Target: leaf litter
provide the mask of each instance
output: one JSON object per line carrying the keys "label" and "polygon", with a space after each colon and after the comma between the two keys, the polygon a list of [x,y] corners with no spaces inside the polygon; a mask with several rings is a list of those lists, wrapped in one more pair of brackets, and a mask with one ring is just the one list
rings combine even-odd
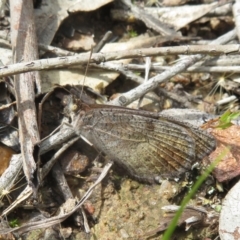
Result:
{"label": "leaf litter", "polygon": [[[67,173],[66,178],[73,197],[70,209],[56,213],[57,209],[66,209],[59,206],[67,201],[58,186],[58,179],[53,171],[42,182],[37,195],[31,198],[32,192],[31,188],[26,188],[24,193],[18,190],[10,198],[14,200],[20,196],[19,207],[8,214],[8,219],[19,219],[20,229],[13,229],[9,230],[7,221],[2,221],[2,231],[12,231],[18,233],[28,232],[24,238],[29,239],[34,233],[36,240],[45,234],[45,239],[55,235],[62,234],[60,238],[78,239],[160,239],[162,232],[168,227],[170,220],[168,211],[162,211],[168,206],[180,204],[181,200],[195,180],[194,175],[177,181],[164,180],[161,185],[148,185],[139,183],[129,178],[123,169],[113,166],[113,170],[107,176],[94,190],[85,205],[81,199],[97,179],[106,161],[82,141],[73,144],[70,150],[75,151],[81,149],[90,154],[91,163],[81,166],[72,164],[71,176]],[[106,31],[113,30],[113,43],[106,43],[101,50],[106,53],[113,51],[129,50],[157,46],[169,46],[191,44],[206,43],[224,34],[235,24],[230,12],[219,17],[220,12],[229,8],[230,3],[220,6],[215,2],[210,4],[188,5],[184,1],[178,8],[181,14],[177,13],[177,19],[168,14],[169,20],[163,15],[159,18],[150,11],[156,11],[158,2],[152,3],[152,9],[146,8],[147,15],[142,9],[148,1],[138,1],[134,6],[127,1],[123,1],[126,7],[107,1],[94,1],[90,8],[64,1],[41,1],[41,3],[36,2],[35,14],[38,42],[47,45],[52,45],[54,51],[41,50],[41,58],[48,58],[55,57],[54,48],[65,48],[65,54],[74,55],[76,50],[82,52],[82,46],[87,46],[89,39],[98,43]],[[172,107],[179,108],[189,106],[203,110],[211,114],[222,114],[228,107],[233,111],[238,110],[238,101],[232,101],[219,104],[215,103],[218,92],[213,93],[211,98],[206,98],[212,87],[207,84],[216,79],[216,73],[210,72],[207,77],[202,73],[190,73],[186,72],[181,74],[188,81],[182,81],[179,75],[172,81],[161,83],[160,96],[155,91],[143,98],[141,106],[148,110],[153,109],[161,110]],[[228,181],[225,185],[225,189],[229,189],[237,180],[232,178],[238,176],[237,167],[222,173],[229,165],[223,160],[190,202],[190,206],[200,206],[204,209],[186,209],[179,223],[179,227],[175,233],[175,237],[179,239],[201,239],[205,237],[213,239],[218,235],[218,212],[212,213],[215,206],[220,204],[226,193],[218,192],[215,186],[216,181]],[[63,86],[63,90],[55,89],[43,105],[41,121],[41,134],[42,138],[47,136],[64,121],[68,121],[72,117],[64,112],[64,104],[66,93],[75,91],[65,85],[79,85],[85,73],[86,65],[54,70],[41,70],[42,88],[44,93],[50,92],[56,85]],[[93,89],[96,93],[90,93],[97,102],[105,101],[106,97],[101,98],[97,95],[104,95],[112,98],[120,93],[125,92],[136,86],[135,82],[125,78],[141,80],[143,75],[142,70],[134,72],[126,68],[123,72],[118,70],[124,63],[126,67],[131,62],[136,65],[145,65],[144,58],[113,61],[111,66],[106,65],[101,70],[90,64],[84,85]],[[50,136],[40,143],[40,153],[42,157],[40,169],[51,159],[56,160],[54,149],[68,140],[64,133],[66,126],[60,130],[59,136]],[[208,128],[214,128],[211,132],[223,146],[233,145],[232,151],[238,148],[235,137],[239,126],[232,126],[226,129],[215,129],[211,124]],[[225,98],[233,96],[238,99],[238,81],[238,72],[230,76],[230,81],[237,80],[231,90],[223,89],[225,95],[219,98]],[[61,222],[75,211],[75,207],[81,205],[83,216],[78,210],[72,221],[66,221],[54,228],[49,227],[45,233],[33,228],[45,228]],[[165,65],[170,64],[177,58],[170,56],[162,57],[152,57],[152,63],[159,61]],[[2,56],[2,61],[5,65],[9,64],[8,56]],[[175,9],[170,9],[163,5],[162,10],[169,11],[173,14]],[[80,34],[85,36],[80,43],[75,37]],[[216,154],[222,150],[217,146],[217,151],[209,158],[214,160]],[[220,235],[221,239],[225,239],[222,233],[226,230],[222,224]],[[5,213],[9,203],[5,201],[2,208]],[[158,22],[164,22],[162,29],[155,27]],[[3,36],[9,26],[0,28]],[[190,9],[198,7],[198,16]],[[159,74],[150,69],[150,77]],[[10,90],[12,80],[5,80]],[[6,10],[2,22],[9,18]],[[181,35],[176,32],[179,30],[186,38],[181,41]],[[170,32],[174,33],[174,37],[165,36]],[[41,102],[42,96],[38,96],[36,103]],[[73,110],[76,105],[68,102]],[[234,162],[238,162],[237,154],[231,153],[236,156]],[[31,211],[26,209],[27,205],[32,207]],[[17,130],[17,123],[11,123]],[[54,142],[60,141],[56,145],[52,144],[52,138]],[[6,53],[10,50],[1,47]],[[207,58],[206,63],[211,57],[211,52]],[[70,137],[74,133],[66,133]],[[64,160],[71,157],[65,155]],[[21,171],[21,163],[17,168]],[[11,136],[6,131],[5,136]],[[99,161],[93,161],[98,156]],[[14,234],[8,237],[14,239]],[[78,27],[74,23],[77,19]],[[14,93],[10,98],[14,100]],[[225,219],[221,214],[220,219]],[[189,17],[183,20],[183,16]],[[72,45],[66,45],[66,41]],[[159,34],[165,35],[160,38]],[[208,164],[208,159],[204,163]],[[38,204],[33,203],[37,200]],[[82,167],[81,171],[77,170]],[[218,177],[222,176],[223,180]]]}

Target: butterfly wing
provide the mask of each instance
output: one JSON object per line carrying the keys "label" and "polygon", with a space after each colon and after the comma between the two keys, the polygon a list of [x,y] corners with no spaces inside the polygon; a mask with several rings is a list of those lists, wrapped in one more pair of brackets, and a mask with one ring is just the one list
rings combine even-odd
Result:
{"label": "butterfly wing", "polygon": [[195,160],[198,161],[202,160],[202,159],[213,151],[216,147],[216,141],[214,137],[205,131],[196,126],[194,126],[188,123],[176,120],[175,118],[162,116],[163,115],[159,115],[159,120],[166,120],[170,121],[174,124],[176,124],[185,128],[188,132],[190,136],[194,139],[196,145],[195,152],[195,156],[196,154]]}
{"label": "butterfly wing", "polygon": [[[130,110],[120,108],[115,111],[115,108],[96,108],[86,112],[82,119],[81,134],[86,138],[98,149],[103,152],[111,159],[122,165],[132,177],[145,181],[153,181],[156,176],[165,175],[165,176],[179,174],[189,169],[195,161],[196,157],[199,158],[205,154],[205,142],[212,141],[212,138],[206,133],[201,130],[192,131],[188,124],[179,125],[176,120],[165,117],[160,117],[156,114],[147,112]],[[207,140],[202,144],[202,138]],[[197,146],[200,144],[202,147]]]}

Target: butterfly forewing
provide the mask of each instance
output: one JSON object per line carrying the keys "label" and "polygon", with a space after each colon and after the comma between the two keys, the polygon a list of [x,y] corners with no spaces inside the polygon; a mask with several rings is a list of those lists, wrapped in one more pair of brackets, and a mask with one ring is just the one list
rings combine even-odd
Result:
{"label": "butterfly forewing", "polygon": [[183,127],[187,130],[189,134],[194,140],[196,144],[195,155],[196,155],[195,158],[196,161],[202,160],[205,156],[211,153],[216,147],[216,141],[214,137],[205,131],[197,127],[184,122],[181,122],[173,118],[160,115],[159,120],[161,120],[162,121],[167,119],[167,120],[172,122],[173,124],[177,124]]}
{"label": "butterfly forewing", "polygon": [[205,151],[212,150],[213,146],[207,141],[211,142],[214,139],[201,130],[195,128],[191,129],[190,125],[183,123],[179,125],[176,120],[164,117],[160,117],[157,114],[143,111],[140,114],[138,111],[120,108],[110,107],[99,107],[95,108],[91,108],[83,115],[79,133],[86,138],[98,149],[106,154],[111,159],[125,167],[130,175],[140,180],[151,181],[157,176],[166,175],[164,176],[179,174],[191,168],[196,158],[196,153],[198,158],[207,154]]}

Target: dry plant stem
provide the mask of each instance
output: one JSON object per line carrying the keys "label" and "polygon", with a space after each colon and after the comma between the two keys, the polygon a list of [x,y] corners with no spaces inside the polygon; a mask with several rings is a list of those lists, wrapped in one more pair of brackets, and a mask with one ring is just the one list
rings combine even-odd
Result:
{"label": "dry plant stem", "polygon": [[[144,81],[144,79],[131,71],[126,70],[130,64],[126,65],[118,64],[119,63],[114,63],[108,62],[110,63],[92,64],[91,63],[91,67],[94,67],[107,70],[119,72],[120,73],[128,79],[129,79],[139,84],[142,84]],[[177,94],[166,91],[165,89],[160,88],[158,89],[159,93],[159,96],[163,95],[166,97],[178,102],[183,106],[187,108],[191,107],[190,106],[189,102],[185,100],[187,99],[185,98],[179,97]],[[143,70],[145,70],[145,64],[143,67]],[[155,95],[156,95],[154,92],[152,93]]]}
{"label": "dry plant stem", "polygon": [[76,133],[72,127],[70,127],[63,125],[60,129],[60,131],[55,133],[56,134],[52,135],[44,140],[44,141],[40,143],[40,155],[41,155],[59,146],[76,137],[77,136]]}
{"label": "dry plant stem", "polygon": [[47,163],[43,166],[40,178],[42,181],[49,172],[52,168],[56,162],[56,161],[64,151],[65,151],[81,137],[78,136],[70,140],[62,146],[63,147],[59,149]]}
{"label": "dry plant stem", "polygon": [[[205,66],[200,66],[194,65],[196,66],[192,66],[186,69],[184,72],[202,72],[215,73],[213,72],[220,73],[230,72],[239,73],[240,71],[240,70],[239,66],[209,66],[203,67]],[[134,71],[144,71],[144,65],[130,64],[126,65],[122,65],[116,64],[115,69],[119,69],[118,73],[119,71],[120,73],[120,68],[131,70]],[[169,66],[160,66],[152,65],[150,70],[152,71],[161,72],[171,69],[171,67]],[[113,70],[114,70],[114,68],[110,69]],[[128,72],[127,70],[124,72]]]}
{"label": "dry plant stem", "polygon": [[106,32],[104,36],[101,40],[97,45],[97,46],[94,47],[93,50],[94,53],[99,52],[108,41],[113,35],[114,34],[110,31]]}
{"label": "dry plant stem", "polygon": [[205,61],[201,61],[194,65],[195,66],[199,66],[203,65],[208,66],[236,66],[240,65],[240,57],[237,55],[224,55],[219,57],[203,60]]}
{"label": "dry plant stem", "polygon": [[217,104],[218,106],[226,104],[232,102],[236,100],[237,102],[237,97],[233,95],[232,95],[228,97],[220,100],[216,102],[216,106]]}
{"label": "dry plant stem", "polygon": [[[155,37],[151,37],[150,36],[148,40],[151,42],[154,42],[154,43],[148,43],[152,45],[162,44],[166,42],[173,41],[186,41],[184,42],[194,39],[190,37],[182,37],[164,36],[155,36]],[[38,45],[40,50],[47,51],[54,53],[59,56],[70,56],[79,55],[78,53],[65,50],[64,50],[60,48],[42,44],[40,44]],[[101,42],[101,47],[103,47],[102,45],[103,43],[105,44],[107,39],[104,39],[108,37],[109,37],[110,31],[106,33],[106,35],[102,40],[103,42]],[[153,40],[153,38],[155,39],[155,43]],[[94,53],[96,52],[94,51],[93,51]]]}
{"label": "dry plant stem", "polygon": [[[144,79],[141,77],[135,74],[131,71],[125,69],[132,68],[130,67],[129,66],[136,66],[136,69],[133,67],[132,70],[141,70],[144,71],[145,69],[145,65],[143,65],[139,67],[139,65],[130,64],[126,65],[119,64],[108,62],[107,63],[95,64],[91,64],[91,67],[94,67],[107,70],[114,71],[118,72],[125,76],[126,78],[136,82],[136,83],[141,84],[144,82]],[[152,93],[154,98],[159,99],[159,96],[164,96],[177,102],[182,106],[186,108],[192,108],[192,106],[188,98],[187,100],[186,97],[181,97],[178,95],[174,93],[169,92],[162,88],[158,88],[158,97],[153,91]],[[153,69],[156,67],[152,67]]]}
{"label": "dry plant stem", "polygon": [[[53,149],[54,149],[63,144],[67,141],[69,141],[75,137],[76,137],[76,133],[75,132],[72,128],[69,127],[65,127],[60,129],[60,131],[51,136],[40,143],[40,155],[41,155]],[[10,189],[12,186],[12,181],[21,169],[22,165],[22,161],[21,154],[16,154],[12,156],[9,167],[8,168],[3,174],[0,178],[0,192],[4,189]]]}
{"label": "dry plant stem", "polygon": [[240,13],[239,15],[240,11],[240,1],[238,0],[236,0],[234,5],[233,6],[233,13],[235,21],[236,31],[237,31],[238,41],[240,40]]}
{"label": "dry plant stem", "polygon": [[[144,82],[148,81],[149,77],[150,68],[151,64],[151,59],[150,57],[146,57],[145,60],[145,73]],[[144,95],[140,97],[138,101],[138,105],[137,107],[139,110],[142,103],[144,96]]]}
{"label": "dry plant stem", "polygon": [[[152,78],[148,81],[144,83],[132,90],[124,94],[123,94],[112,101],[111,100],[110,104],[115,105],[125,106],[137,99],[141,96],[154,89],[158,86],[158,84],[166,81],[177,74],[182,72],[189,67],[204,57],[204,55],[200,54],[196,55],[193,55],[186,57],[172,67],[171,69],[164,72]],[[236,32],[237,31],[233,30],[211,42],[212,45],[219,44],[223,44],[227,42],[236,36]]]}
{"label": "dry plant stem", "polygon": [[[44,166],[41,173],[41,177],[44,178],[48,173],[49,172],[59,156],[64,151],[80,137],[76,137],[75,131],[72,128],[66,127],[60,129],[60,131],[53,135],[48,138],[41,143],[40,144],[40,155],[45,153],[67,142],[65,141],[69,142],[63,146],[60,150],[58,150],[50,160],[48,164]],[[0,179],[0,194],[1,196],[3,190],[9,190],[13,186],[14,182],[15,179],[18,175],[22,168],[22,158],[21,154],[15,154],[17,155],[13,155],[8,168],[2,175]],[[29,187],[25,189],[14,203],[6,209],[5,210],[2,214],[3,215],[7,214],[20,203],[24,200],[26,196],[26,192],[29,196],[33,193],[29,191]]]}
{"label": "dry plant stem", "polygon": [[4,216],[5,215],[10,211],[18,206],[19,204],[27,199],[32,195],[33,191],[32,187],[29,185],[27,185],[27,186],[20,194],[14,202],[6,209],[2,212],[1,216]]}
{"label": "dry plant stem", "polygon": [[51,174],[55,180],[57,187],[60,190],[63,197],[65,201],[70,198],[74,198],[70,189],[67,182],[63,172],[59,164],[60,163],[56,163],[53,167],[51,173]]}
{"label": "dry plant stem", "polygon": [[[224,46],[216,44],[222,44],[217,42],[212,46],[199,46],[201,45],[183,46],[171,47],[153,48],[141,49],[122,51],[103,53],[93,53],[91,59],[90,63],[98,63],[108,61],[118,60],[130,58],[136,58],[150,56],[165,56],[183,54],[197,54],[199,53],[212,55],[217,56],[217,55],[234,53],[236,54],[240,52],[239,45],[226,45]],[[84,65],[88,63],[89,57],[89,53],[88,53],[65,57],[59,57],[55,58],[38,60],[14,64],[0,67],[0,77],[2,77],[20,73],[34,71],[38,71],[46,69],[53,69],[66,67],[76,65]]]}
{"label": "dry plant stem", "polygon": [[[217,72],[234,71],[239,72],[240,70],[238,66],[239,64],[240,66],[240,57],[239,57],[235,55],[222,55],[224,56],[217,57],[213,59],[207,59],[203,61],[198,62],[192,66],[186,69],[186,72]],[[135,64],[124,64],[112,62],[102,62],[104,63],[96,64],[91,64],[90,67],[103,69],[113,71],[115,71],[125,75],[127,77],[129,76],[130,79],[134,79],[135,82],[142,83],[142,79],[141,81],[138,80],[138,76],[134,77],[132,72],[128,70],[139,71],[145,71],[145,65]],[[151,66],[150,70],[162,72],[171,68],[171,66],[161,66],[157,63],[153,63]],[[223,69],[225,70],[220,70]]]}
{"label": "dry plant stem", "polygon": [[[102,69],[111,71],[115,71],[122,74],[123,75],[128,79],[130,79],[140,84],[143,83],[144,79],[141,77],[135,74],[131,71],[126,70],[128,69],[127,65],[118,64],[110,62],[106,62],[108,63],[92,64],[91,63],[90,67]],[[142,69],[145,70],[145,69],[146,68]]]}
{"label": "dry plant stem", "polygon": [[39,132],[39,133],[41,141],[43,141],[42,137],[41,136],[41,131],[42,133],[41,129],[42,115],[42,111],[43,105],[48,98],[53,92],[53,90],[51,91],[49,91],[43,98],[39,104],[38,107],[39,111],[38,109],[38,117],[37,121],[39,129],[38,128]]}
{"label": "dry plant stem", "polygon": [[89,226],[88,223],[86,214],[83,208],[81,206],[80,210],[81,210],[84,222],[84,228],[86,233],[90,233],[91,231]]}
{"label": "dry plant stem", "polygon": [[[207,59],[203,61],[200,61],[185,70],[184,72],[220,72],[218,73],[227,72],[234,72],[239,73],[240,69],[238,65],[240,65],[240,57],[233,55],[226,56],[228,55],[224,56],[218,57],[214,59]],[[124,75],[128,78],[138,83],[142,83],[142,78],[133,73],[132,71],[145,71],[145,65],[133,64],[120,64],[111,62],[107,62],[105,63],[95,64],[91,64],[90,67],[98,68],[118,72]],[[160,72],[171,69],[171,66],[159,66],[159,64],[152,64],[150,70]]]}
{"label": "dry plant stem", "polygon": [[[57,187],[61,193],[64,199],[64,201],[67,201],[69,199],[74,199],[74,197],[70,189],[68,184],[61,167],[60,166],[58,162],[56,162],[52,169],[51,173],[53,177],[55,180]],[[73,216],[74,221],[76,225],[77,226],[81,226],[82,221],[82,217],[79,214],[84,213],[84,211],[81,207],[81,213],[79,211],[74,213]],[[88,224],[86,222],[84,225],[88,226]],[[87,227],[87,231],[89,228],[90,227]]]}
{"label": "dry plant stem", "polygon": [[[211,212],[207,211],[203,208],[198,208],[191,206],[186,206],[185,211],[186,212],[190,210],[191,211],[192,209],[191,215],[186,216],[179,220],[178,224],[180,225],[184,223],[191,225],[194,225],[194,223],[201,222],[203,222],[203,218],[204,219],[208,217],[209,214],[209,219],[207,220],[211,221],[210,218],[211,220],[213,216]],[[181,206],[171,205],[169,205],[162,207],[162,209],[165,213],[166,211],[166,216],[168,216],[168,221],[167,219],[156,228],[144,234],[139,240],[143,240],[147,238],[153,237],[157,234],[165,230],[169,227],[170,222],[174,214],[177,212],[180,207]],[[186,220],[190,220],[191,218],[191,222]],[[170,219],[169,215],[172,216]],[[204,222],[207,222],[206,219]],[[217,214],[215,215],[214,213],[215,217]],[[185,229],[187,232],[186,228]]]}
{"label": "dry plant stem", "polygon": [[29,223],[20,227],[9,229],[0,229],[0,234],[6,234],[12,232],[17,232],[21,234],[22,233],[32,230],[40,228],[46,228],[62,222],[63,221],[72,214],[83,205],[83,204],[90,196],[93,190],[104,178],[107,174],[111,167],[113,163],[111,162],[107,164],[106,164],[102,172],[99,177],[96,181],[88,190],[84,195],[81,200],[77,203],[75,207],[68,212],[66,213],[61,213],[57,216],[53,217],[43,220]]}
{"label": "dry plant stem", "polygon": [[[34,146],[39,140],[39,136],[36,116],[35,99],[35,88],[40,93],[40,78],[38,72],[30,72],[14,76],[14,85],[16,96],[18,116],[19,126],[19,137],[21,145],[21,151],[23,158],[23,167],[25,175],[29,184],[32,185],[33,175],[36,169],[36,164],[33,155]],[[38,58],[34,19],[33,10],[33,5],[32,0],[10,0],[11,20],[11,39],[13,51],[13,56],[14,62],[27,61],[34,60]]]}
{"label": "dry plant stem", "polygon": [[21,154],[16,154],[12,156],[9,167],[6,170],[2,175],[0,179],[0,196],[2,195],[2,191],[5,190],[9,191],[12,187],[22,168],[22,161]]}
{"label": "dry plant stem", "polygon": [[39,49],[46,52],[50,52],[56,54],[58,56],[72,56],[77,54],[77,53],[65,50],[60,48],[47,45],[42,44],[38,44]]}

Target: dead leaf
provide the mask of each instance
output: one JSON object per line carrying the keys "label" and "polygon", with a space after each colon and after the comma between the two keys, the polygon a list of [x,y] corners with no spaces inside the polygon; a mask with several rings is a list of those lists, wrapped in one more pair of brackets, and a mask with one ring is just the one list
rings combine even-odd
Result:
{"label": "dead leaf", "polygon": [[7,147],[3,145],[0,145],[0,154],[1,158],[0,171],[0,175],[2,175],[4,171],[8,168],[12,155],[15,153],[12,149]]}
{"label": "dead leaf", "polygon": [[239,196],[240,188],[240,180],[228,193],[224,200],[222,205],[222,209],[220,214],[219,225],[219,231],[220,239],[223,240],[231,240],[229,239],[235,240],[240,239],[240,230],[239,232],[240,226],[240,210],[239,212],[240,206],[240,194]]}
{"label": "dead leaf", "polygon": [[162,2],[163,6],[177,6],[182,5],[188,2],[188,0],[165,0]]}
{"label": "dead leaf", "polygon": [[93,1],[89,5],[89,1],[81,1],[79,0],[74,2],[66,0],[42,0],[41,6],[35,10],[35,20],[37,32],[38,42],[42,44],[50,45],[59,27],[63,21],[65,19],[69,16],[69,12],[83,11],[87,11],[87,9],[94,10],[112,1],[111,0]]}
{"label": "dead leaf", "polygon": [[240,174],[240,126],[234,125],[233,125],[226,129],[220,129],[218,128],[212,129],[211,134],[216,138],[217,142],[217,147],[215,151],[210,154],[209,158],[210,162],[211,162],[215,161],[217,157],[223,153],[226,149],[228,147],[230,147],[230,150],[223,158],[215,168],[213,172],[213,174],[219,182],[227,181],[232,179]]}
{"label": "dead leaf", "polygon": [[92,0],[90,5],[89,0],[82,0],[80,1],[79,1],[75,4],[71,6],[68,10],[69,13],[74,13],[78,11],[92,11],[97,9],[111,2],[113,2],[113,0]]}
{"label": "dead leaf", "polygon": [[185,5],[181,7],[177,7],[173,9],[173,8],[165,13],[158,15],[161,17],[158,17],[159,20],[165,22],[163,23],[169,24],[173,26],[175,30],[178,30],[190,23],[200,18],[208,13],[215,8],[218,3],[214,3],[210,4],[206,4],[196,5],[188,6],[190,5]]}

